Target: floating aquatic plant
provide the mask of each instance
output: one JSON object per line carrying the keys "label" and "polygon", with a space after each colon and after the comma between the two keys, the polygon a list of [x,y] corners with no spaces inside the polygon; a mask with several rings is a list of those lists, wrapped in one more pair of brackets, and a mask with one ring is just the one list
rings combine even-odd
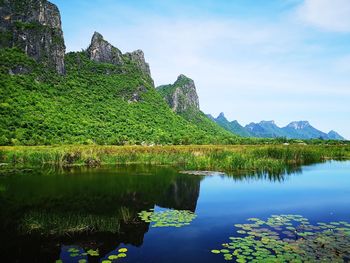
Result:
{"label": "floating aquatic plant", "polygon": [[113,254],[108,255],[108,259],[103,260],[102,262],[113,262],[118,260],[118,259],[127,257],[126,251],[127,253],[128,249],[126,248],[120,248],[116,250],[115,250]]}
{"label": "floating aquatic plant", "polygon": [[89,249],[86,253],[90,256],[99,256],[99,252],[97,248],[97,250]]}
{"label": "floating aquatic plant", "polygon": [[[82,258],[78,259],[75,257],[89,256],[93,257],[97,257],[100,256],[98,249],[94,250],[95,249],[89,249],[85,252],[83,249],[74,247],[69,247],[69,248],[65,250],[68,252],[70,257],[75,258],[72,260],[76,260],[75,262],[81,263],[85,263],[88,262],[87,259]],[[110,252],[112,253],[107,256],[107,258],[102,259],[101,263],[102,262],[107,263],[111,263],[123,258],[127,257],[127,253],[128,249],[126,248],[120,248]],[[55,263],[62,263],[64,262],[60,259],[55,261],[57,262]]]}
{"label": "floating aquatic plant", "polygon": [[169,210],[156,212],[152,209],[150,210],[146,210],[142,211],[139,213],[139,217],[145,222],[150,223],[155,223],[151,226],[153,227],[182,227],[190,224],[196,217],[196,216],[193,212],[186,210]]}
{"label": "floating aquatic plant", "polygon": [[238,236],[230,237],[230,242],[222,244],[223,249],[214,249],[210,251],[215,254],[222,254],[225,260],[234,260],[241,263],[246,262],[313,262],[317,261],[332,262],[350,262],[350,224],[344,221],[336,222],[311,224],[308,220],[300,215],[273,215],[265,221],[255,218],[247,219],[251,222],[247,224],[236,224],[237,232]]}

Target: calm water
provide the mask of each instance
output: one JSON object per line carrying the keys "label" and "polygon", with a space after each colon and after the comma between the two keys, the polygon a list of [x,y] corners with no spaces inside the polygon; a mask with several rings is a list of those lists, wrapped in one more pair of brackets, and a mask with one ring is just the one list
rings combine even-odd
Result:
{"label": "calm water", "polygon": [[[265,220],[272,215],[291,214],[302,215],[312,223],[342,221],[350,222],[350,161],[345,162],[331,162],[302,167],[300,171],[286,175],[265,176],[263,175],[217,176],[182,175],[173,168],[136,166],[132,167],[76,168],[69,170],[57,170],[25,171],[0,177],[0,215],[1,225],[0,252],[1,262],[54,262],[59,259],[65,262],[77,262],[83,258],[91,262],[101,262],[120,248],[128,248],[126,258],[120,258],[115,262],[226,262],[222,256],[211,253],[212,249],[221,248],[222,243],[228,242],[228,238],[236,235],[235,224],[247,223],[248,218],[260,218]],[[141,220],[138,213],[153,208],[156,212],[171,209],[192,211],[197,216],[188,225],[181,227],[152,227],[153,223],[148,223]],[[83,254],[90,249],[99,250],[99,256],[90,256]],[[92,228],[86,230],[87,225]],[[80,228],[80,232],[75,231]]]}

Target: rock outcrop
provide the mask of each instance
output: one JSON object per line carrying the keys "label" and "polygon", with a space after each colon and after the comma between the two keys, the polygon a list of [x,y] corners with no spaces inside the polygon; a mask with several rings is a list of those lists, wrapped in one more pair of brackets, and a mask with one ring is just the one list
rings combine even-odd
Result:
{"label": "rock outcrop", "polygon": [[60,15],[58,8],[53,4],[45,0],[2,0],[0,6],[0,48],[12,47],[16,47],[21,49],[29,56],[48,67],[54,69],[60,74],[65,74],[65,69],[64,64],[65,48]]}
{"label": "rock outcrop", "polygon": [[137,50],[132,52],[128,52],[124,54],[117,48],[112,45],[107,41],[103,37],[99,32],[95,32],[91,40],[91,43],[87,50],[87,53],[90,59],[96,62],[105,63],[110,63],[116,65],[123,65],[129,62],[134,63],[141,73],[145,76],[150,80],[152,85],[155,86],[151,75],[149,64],[145,61],[144,54],[142,50]]}
{"label": "rock outcrop", "polygon": [[144,54],[142,50],[135,50],[137,51],[129,52],[125,53],[125,56],[130,60],[136,64],[143,74],[147,75],[147,76],[151,77],[151,74],[149,64],[145,61]]}
{"label": "rock outcrop", "polygon": [[88,47],[87,52],[91,60],[98,62],[105,63],[109,63],[117,65],[122,65],[123,63],[122,52],[118,49],[105,40],[101,34],[97,32],[95,32],[92,37],[90,46]]}
{"label": "rock outcrop", "polygon": [[162,96],[174,112],[178,113],[182,113],[191,110],[199,110],[199,101],[194,81],[184,75],[180,75],[177,79],[174,84],[166,85],[158,87],[157,89]]}
{"label": "rock outcrop", "polygon": [[290,123],[285,127],[297,130],[301,130],[311,126],[309,122],[307,121],[294,121]]}

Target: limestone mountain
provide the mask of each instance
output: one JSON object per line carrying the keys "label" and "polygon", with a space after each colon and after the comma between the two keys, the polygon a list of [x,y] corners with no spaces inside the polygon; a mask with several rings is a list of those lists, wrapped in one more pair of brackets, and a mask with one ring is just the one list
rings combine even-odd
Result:
{"label": "limestone mountain", "polygon": [[199,101],[194,81],[182,74],[181,74],[173,84],[165,85],[157,87],[158,92],[159,92],[174,112],[179,113],[183,113],[189,110],[199,110]]}
{"label": "limestone mountain", "polygon": [[121,65],[119,66],[125,65],[129,63],[132,63],[137,66],[138,70],[154,85],[153,78],[152,80],[149,64],[145,60],[144,54],[142,50],[137,50],[132,52],[128,52],[124,54],[117,48],[104,39],[104,38],[99,32],[95,32],[92,37],[91,42],[89,46],[86,51],[90,59],[91,60],[100,63],[107,63],[115,65]]}
{"label": "limestone mountain", "polygon": [[225,116],[224,113],[220,113],[217,118],[213,118],[215,122],[225,129],[235,134],[245,137],[270,138],[277,138],[282,137],[290,139],[313,139],[336,140],[344,140],[346,139],[334,131],[331,131],[327,134],[315,128],[307,121],[295,121],[290,123],[285,127],[278,127],[274,121],[262,121],[258,123],[250,123],[244,127],[240,125],[237,121],[228,121]]}
{"label": "limestone mountain", "polygon": [[145,59],[144,54],[142,50],[136,50],[136,51],[124,53],[124,57],[129,59],[131,61],[136,64],[143,74],[151,78],[151,73],[149,64],[145,61]]}
{"label": "limestone mountain", "polygon": [[89,58],[94,61],[97,62],[104,63],[108,63],[116,65],[122,65],[123,63],[122,52],[117,48],[111,45],[108,41],[104,40],[103,36],[99,33],[95,32],[92,37],[90,46],[88,47],[87,52],[89,54]]}
{"label": "limestone mountain", "polygon": [[163,85],[156,88],[158,92],[173,111],[188,121],[195,124],[205,130],[211,133],[218,134],[224,134],[228,135],[230,133],[216,123],[209,117],[203,113],[200,109],[199,104],[199,100],[194,81],[181,73],[173,84]]}
{"label": "limestone mountain", "polygon": [[[52,68],[60,74],[65,74],[64,58],[65,54],[65,47],[61,23],[60,13],[57,7],[53,4],[45,0],[2,0],[0,6],[0,48],[18,48],[25,52],[30,57],[41,63],[46,67]],[[10,69],[11,73],[24,73],[30,69],[20,66],[19,67]]]}
{"label": "limestone mountain", "polygon": [[287,137],[287,134],[276,125],[274,121],[262,121],[258,123],[251,123],[245,126],[246,130],[255,137],[264,138],[272,138],[283,137]]}
{"label": "limestone mountain", "polygon": [[[163,99],[154,87],[149,67],[141,50],[123,54],[119,49],[105,40],[102,35],[96,32],[86,50],[65,54],[59,12],[56,6],[44,0],[2,0],[0,4],[1,20],[0,75],[0,145],[39,145],[62,144],[186,144],[231,143],[237,140],[234,135],[224,130],[200,112],[197,105],[192,111],[183,112],[183,116],[176,114]],[[47,67],[54,69],[47,71]],[[183,107],[188,109],[193,107]]]}
{"label": "limestone mountain", "polygon": [[315,138],[324,139],[329,139],[328,134],[321,131],[317,129],[310,125],[311,124],[307,121],[294,121],[289,124],[285,127],[282,128],[288,135],[290,138],[311,139]]}

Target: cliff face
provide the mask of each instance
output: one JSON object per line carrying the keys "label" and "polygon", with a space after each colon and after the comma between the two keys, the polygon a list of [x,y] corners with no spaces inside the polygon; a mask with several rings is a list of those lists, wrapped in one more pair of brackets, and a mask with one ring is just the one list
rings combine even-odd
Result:
{"label": "cliff face", "polygon": [[177,113],[182,113],[187,111],[191,109],[199,110],[199,101],[195,85],[193,80],[181,74],[177,79],[174,84],[170,85],[161,86],[157,88],[159,92],[166,101],[173,111]]}
{"label": "cliff face", "polygon": [[109,63],[117,65],[121,65],[123,64],[123,60],[121,51],[115,47],[105,40],[104,39],[102,35],[97,32],[95,32],[92,38],[91,43],[87,51],[89,55],[90,59],[96,62],[107,63]]}
{"label": "cliff face", "polygon": [[151,74],[149,64],[145,62],[144,54],[142,50],[137,50],[129,53],[125,53],[124,57],[125,56],[126,57],[137,65],[143,74],[148,76],[151,77]]}
{"label": "cliff face", "polygon": [[12,47],[16,47],[22,50],[29,56],[42,63],[46,66],[54,69],[60,74],[65,74],[65,69],[64,64],[65,48],[60,15],[58,8],[53,4],[45,0],[2,0],[0,6],[0,48]]}
{"label": "cliff face", "polygon": [[151,75],[149,64],[145,61],[144,54],[142,50],[138,50],[130,52],[123,54],[119,49],[115,47],[105,40],[101,34],[97,32],[95,32],[91,40],[91,43],[87,50],[88,55],[90,59],[96,62],[105,63],[110,63],[116,65],[123,65],[129,62],[134,63],[143,75],[150,79],[153,85],[154,85]]}

